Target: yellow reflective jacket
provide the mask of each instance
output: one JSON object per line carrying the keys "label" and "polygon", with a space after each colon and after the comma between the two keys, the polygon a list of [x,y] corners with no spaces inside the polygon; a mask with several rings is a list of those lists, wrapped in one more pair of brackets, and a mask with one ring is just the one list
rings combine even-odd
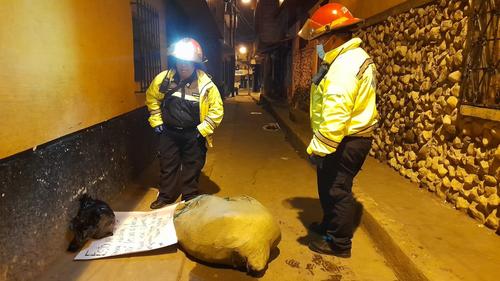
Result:
{"label": "yellow reflective jacket", "polygon": [[[223,116],[223,103],[219,92],[216,86],[205,72],[197,69],[198,87],[200,95],[200,124],[196,127],[202,136],[206,137],[208,145],[212,148],[213,144],[212,135],[222,120]],[[161,104],[165,95],[158,90],[168,73],[169,77],[167,78],[172,80],[175,74],[175,70],[167,70],[158,74],[154,79],[146,92],[146,105],[150,113],[149,122],[152,127],[154,127],[163,124],[161,113]]]}
{"label": "yellow reflective jacket", "polygon": [[376,92],[375,67],[369,55],[359,46],[362,42],[360,38],[354,38],[327,53],[324,60],[326,75],[318,82],[312,84],[310,95],[310,113],[311,125],[314,135],[307,149],[308,154],[313,154],[324,156],[335,152],[342,139],[347,136],[371,137],[373,132],[377,125],[378,113],[376,109]]}

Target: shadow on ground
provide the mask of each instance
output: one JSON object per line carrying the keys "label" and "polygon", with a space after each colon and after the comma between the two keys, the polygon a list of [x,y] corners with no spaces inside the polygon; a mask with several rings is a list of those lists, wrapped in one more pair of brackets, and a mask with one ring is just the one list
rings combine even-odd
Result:
{"label": "shadow on ground", "polygon": [[[322,217],[322,212],[320,203],[319,199],[315,198],[305,197],[293,197],[295,198],[290,198],[283,201],[286,206],[299,210],[298,218],[302,223],[307,230],[309,225],[314,222],[319,222]],[[354,231],[356,231],[360,224],[363,211],[363,206],[360,202],[354,199],[355,208]],[[308,245],[310,241],[310,232],[308,235],[304,236],[298,238],[297,241],[303,245]]]}
{"label": "shadow on ground", "polygon": [[157,161],[154,161],[138,176],[132,179],[123,191],[109,202],[110,206],[112,207],[113,211],[147,211],[138,209],[137,207],[144,199],[150,188],[158,188],[159,184],[159,165]]}
{"label": "shadow on ground", "polygon": [[[193,257],[186,253],[186,256],[191,260],[197,263],[195,267],[191,271],[189,274],[189,280],[191,281],[204,280],[202,281],[221,280],[258,280],[265,275],[268,266],[263,270],[259,272],[253,272],[247,273],[246,268],[235,268],[231,266],[226,265],[212,264],[201,261]],[[275,248],[271,250],[268,264],[275,260],[279,256],[280,252],[279,248]]]}
{"label": "shadow on ground", "polygon": [[202,173],[200,177],[199,184],[199,189],[201,194],[207,194],[211,195],[216,194],[221,190],[219,186],[214,182],[204,173]]}

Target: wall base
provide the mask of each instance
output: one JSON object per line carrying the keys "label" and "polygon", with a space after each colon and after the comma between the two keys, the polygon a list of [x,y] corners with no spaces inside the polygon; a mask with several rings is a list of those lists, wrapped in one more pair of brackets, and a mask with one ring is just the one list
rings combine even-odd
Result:
{"label": "wall base", "polygon": [[34,150],[25,151],[0,161],[0,280],[28,280],[33,278],[49,264],[57,255],[66,250],[70,237],[68,230],[68,223],[78,210],[78,199],[81,194],[86,193],[106,201],[118,195],[132,178],[140,173],[154,159],[156,146],[154,135],[147,122],[147,112],[144,107],[105,122],[43,145]]}

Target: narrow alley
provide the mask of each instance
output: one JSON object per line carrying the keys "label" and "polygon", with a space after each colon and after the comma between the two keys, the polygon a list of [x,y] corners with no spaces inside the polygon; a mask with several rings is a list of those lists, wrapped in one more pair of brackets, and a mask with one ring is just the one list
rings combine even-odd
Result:
{"label": "narrow alley", "polygon": [[[320,207],[315,184],[315,174],[309,163],[298,155],[296,151],[286,142],[284,134],[280,131],[266,131],[261,127],[276,121],[249,96],[245,95],[225,100],[225,118],[215,141],[215,148],[209,151],[200,186],[203,192],[224,197],[228,196],[247,195],[254,197],[270,210],[279,223],[282,233],[282,240],[278,246],[279,251],[272,253],[271,262],[263,277],[257,278],[235,269],[206,265],[192,260],[174,246],[148,253],[86,262],[73,262],[73,254],[67,254],[55,263],[51,269],[41,280],[111,280],[123,281],[134,280],[289,280],[398,280],[363,229],[359,227],[355,233],[353,255],[351,259],[343,259],[315,254],[307,248],[307,225],[321,217]],[[118,197],[111,205],[115,211],[148,211],[150,202],[156,197],[156,184],[150,180],[158,178],[158,164],[156,161],[141,178],[145,181],[127,189],[126,194]]]}
{"label": "narrow alley", "polygon": [[209,281],[213,280],[324,281],[498,281],[500,274],[500,11],[499,0],[154,0],[110,1],[94,0],[10,1],[0,4],[0,228],[0,281]]}

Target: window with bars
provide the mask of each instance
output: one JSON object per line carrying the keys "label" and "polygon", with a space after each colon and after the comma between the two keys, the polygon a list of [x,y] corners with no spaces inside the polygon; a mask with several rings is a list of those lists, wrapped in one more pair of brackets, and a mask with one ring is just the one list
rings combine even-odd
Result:
{"label": "window with bars", "polygon": [[134,55],[134,73],[135,81],[139,84],[139,88],[138,92],[145,92],[153,79],[161,70],[160,42],[159,19],[158,12],[149,4],[143,0],[136,0],[131,2],[132,6],[133,35]]}
{"label": "window with bars", "polygon": [[499,70],[500,66],[499,60],[500,52],[500,31],[499,26],[500,16],[498,4],[498,0],[473,0],[471,6],[471,14],[469,18],[466,53],[466,57],[462,82],[462,104],[472,106],[494,109],[500,109],[500,74]]}

